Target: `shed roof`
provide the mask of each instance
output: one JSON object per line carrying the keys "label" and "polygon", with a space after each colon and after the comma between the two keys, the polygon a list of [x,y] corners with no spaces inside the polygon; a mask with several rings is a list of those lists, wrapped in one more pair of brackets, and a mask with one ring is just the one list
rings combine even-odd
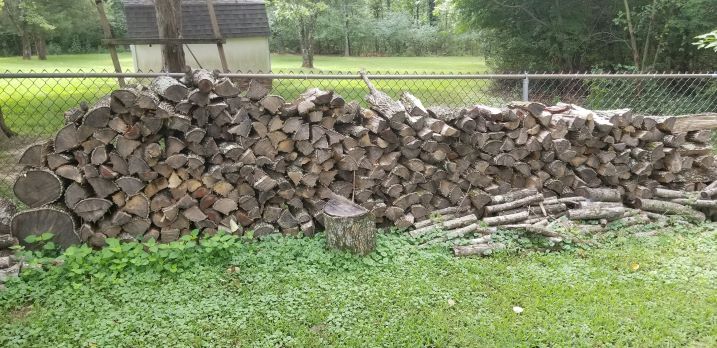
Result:
{"label": "shed roof", "polygon": [[[269,25],[264,1],[258,0],[213,0],[214,8],[222,37],[226,38],[256,36],[269,36]],[[155,38],[159,37],[153,0],[123,0],[124,8],[127,24],[127,37],[132,38]],[[209,39],[214,37],[209,16],[206,0],[182,0],[182,32],[184,38],[196,38]]]}

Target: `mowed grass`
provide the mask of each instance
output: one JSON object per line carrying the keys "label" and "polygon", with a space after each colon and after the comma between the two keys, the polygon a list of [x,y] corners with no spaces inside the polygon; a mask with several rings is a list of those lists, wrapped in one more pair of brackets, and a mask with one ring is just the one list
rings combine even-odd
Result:
{"label": "mowed grass", "polygon": [[332,56],[316,56],[314,62],[315,69],[301,69],[301,56],[295,55],[273,54],[272,59],[272,71],[279,71],[326,72],[330,71],[339,72],[356,72],[363,70],[374,73],[478,73],[489,71],[484,60],[480,57],[461,56],[457,57],[354,57]]}
{"label": "mowed grass", "polygon": [[[319,72],[357,72],[364,69],[370,72],[431,73],[482,73],[488,70],[483,59],[479,57],[460,56],[456,57],[357,57],[327,56],[319,55],[315,57],[315,69],[301,69],[301,55],[273,54],[271,58],[272,70],[276,72],[306,72],[310,71]],[[37,59],[23,60],[19,57],[0,57],[0,72],[59,71],[63,72],[68,71],[114,71],[109,52],[100,54],[50,55],[45,62]],[[119,54],[121,65],[124,71],[131,71],[133,64],[131,55],[128,51]]]}
{"label": "mowed grass", "polygon": [[[30,60],[24,60],[20,57],[0,57],[0,72],[39,72],[43,71],[52,72],[88,72],[93,71],[100,72],[105,71],[110,72],[114,72],[112,61],[109,53],[103,53],[101,54],[85,54],[63,55],[49,55],[47,60],[40,60],[35,58]],[[129,52],[119,53],[120,63],[124,71],[130,71],[133,67],[132,58]]]}
{"label": "mowed grass", "polygon": [[[325,251],[323,238],[278,238],[235,250],[230,264],[237,266],[236,273],[228,273],[229,265],[198,261],[190,270],[174,275],[132,271],[115,283],[97,280],[80,283],[43,280],[10,284],[7,292],[0,292],[0,346],[145,347],[383,347],[509,347],[682,346],[713,347],[717,343],[717,240],[713,225],[690,229],[666,229],[663,236],[648,238],[620,237],[604,248],[557,253],[503,252],[488,258],[453,258],[443,249],[418,250],[403,237],[380,235],[377,250],[366,259]],[[514,312],[515,306],[523,308],[521,315]]]}

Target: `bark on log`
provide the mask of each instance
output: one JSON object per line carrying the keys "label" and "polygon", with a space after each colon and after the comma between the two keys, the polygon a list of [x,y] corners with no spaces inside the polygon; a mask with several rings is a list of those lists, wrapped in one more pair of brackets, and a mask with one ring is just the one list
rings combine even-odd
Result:
{"label": "bark on log", "polygon": [[598,205],[599,206],[595,206],[568,210],[567,215],[568,219],[573,220],[598,220],[602,219],[613,220],[623,216],[626,211],[624,207],[606,207]]}
{"label": "bark on log", "polygon": [[[12,217],[17,211],[15,204],[11,201],[0,197],[0,236],[8,234],[11,234],[11,225],[10,227]],[[0,249],[2,249],[1,245]]]}
{"label": "bark on log", "polygon": [[702,222],[706,220],[705,214],[684,205],[672,202],[647,199],[637,199],[635,202],[635,208],[650,212],[671,215],[680,215],[697,222]]}
{"label": "bark on log", "polygon": [[505,245],[501,243],[489,243],[485,244],[479,244],[460,246],[453,246],[453,252],[455,256],[460,257],[476,255],[481,256],[488,256],[493,254],[494,252],[505,248]]}
{"label": "bark on log", "polygon": [[491,204],[500,204],[513,201],[538,194],[538,191],[535,189],[520,189],[522,190],[513,191],[505,194],[493,196],[491,200]]}
{"label": "bark on log", "polygon": [[596,188],[580,187],[575,190],[576,194],[586,198],[593,201],[606,202],[622,202],[622,194],[619,189],[603,188]]}
{"label": "bark on log", "polygon": [[175,79],[171,77],[167,76],[159,76],[153,80],[149,87],[152,91],[166,99],[175,102],[179,102],[187,98],[189,92],[188,88]]}
{"label": "bark on log", "polygon": [[413,230],[409,232],[409,235],[414,238],[417,238],[431,231],[436,230],[450,230],[468,225],[477,221],[478,220],[475,214],[469,214],[464,216],[446,221],[439,222],[435,224]]}
{"label": "bark on log", "polygon": [[373,215],[367,210],[342,197],[334,197],[325,204],[324,211],[324,223],[326,234],[328,248],[332,249],[347,250],[353,253],[361,255],[366,255],[372,252],[375,248],[376,228]]}
{"label": "bark on log", "polygon": [[491,217],[486,217],[482,220],[486,225],[491,226],[497,226],[507,224],[511,224],[519,222],[525,220],[529,217],[529,212],[525,211],[524,212],[520,212],[513,214]]}
{"label": "bark on log", "polygon": [[536,203],[542,201],[544,197],[542,193],[538,193],[533,195],[521,198],[516,200],[494,205],[489,205],[484,208],[486,213],[490,214],[506,210],[514,209],[520,207],[527,205]]}

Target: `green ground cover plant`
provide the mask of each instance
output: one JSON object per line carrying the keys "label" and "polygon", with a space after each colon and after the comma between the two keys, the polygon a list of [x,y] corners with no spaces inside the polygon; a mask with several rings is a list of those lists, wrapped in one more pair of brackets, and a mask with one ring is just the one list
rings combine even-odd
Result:
{"label": "green ground cover plant", "polygon": [[[0,346],[218,347],[427,346],[712,346],[717,344],[717,238],[714,224],[691,226],[677,224],[663,229],[658,237],[636,238],[631,235],[646,228],[613,229],[597,247],[577,246],[561,252],[536,251],[528,237],[500,233],[496,238],[508,244],[508,248],[488,258],[453,258],[442,245],[426,249],[417,248],[416,242],[390,231],[379,235],[377,250],[366,258],[324,250],[325,238],[271,237],[260,242],[221,234],[202,241],[191,235],[167,245],[111,242],[109,247],[97,252],[83,246],[69,249],[50,267],[47,260],[35,262],[35,268],[0,292]],[[513,307],[524,309],[518,315]]]}

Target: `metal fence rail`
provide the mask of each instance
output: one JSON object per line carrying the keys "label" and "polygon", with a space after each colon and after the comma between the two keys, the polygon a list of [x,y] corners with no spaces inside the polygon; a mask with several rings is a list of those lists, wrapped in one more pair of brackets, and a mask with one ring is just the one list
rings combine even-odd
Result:
{"label": "metal fence rail", "polygon": [[[562,101],[581,105],[593,109],[631,108],[638,113],[660,115],[672,115],[717,111],[717,73],[643,74],[560,74],[538,73],[510,74],[434,74],[372,73],[366,73],[376,87],[397,99],[403,91],[408,91],[422,99],[425,105],[460,108],[480,103],[497,106],[515,100],[535,100],[550,104]],[[11,183],[22,168],[16,164],[18,157],[28,145],[48,139],[63,125],[63,112],[84,102],[92,103],[118,87],[118,78],[124,78],[129,83],[148,83],[154,76],[165,75],[180,77],[184,74],[149,73],[73,72],[10,72],[0,73],[0,107],[8,127],[19,135],[0,140],[0,195],[11,196]],[[329,73],[278,73],[229,73],[221,75],[241,81],[256,79],[272,82],[272,93],[291,100],[310,87],[333,90],[350,100],[362,100],[368,91],[359,74],[355,72]]]}

